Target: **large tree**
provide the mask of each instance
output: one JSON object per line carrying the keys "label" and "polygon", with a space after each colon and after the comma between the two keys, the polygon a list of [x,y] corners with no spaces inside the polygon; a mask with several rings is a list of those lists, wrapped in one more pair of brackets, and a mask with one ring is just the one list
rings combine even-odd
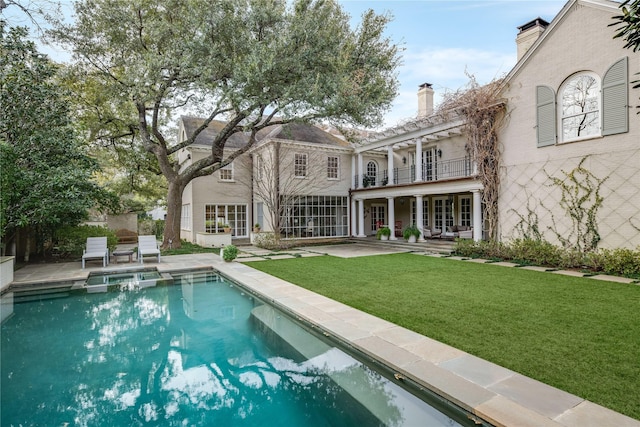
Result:
{"label": "large tree", "polygon": [[[350,18],[334,0],[233,0],[213,1],[191,0],[85,0],[76,2],[76,20],[73,26],[58,28],[57,40],[71,44],[78,62],[88,74],[99,80],[103,93],[116,103],[129,102],[137,113],[137,132],[146,150],[154,155],[159,169],[167,181],[167,218],[164,235],[164,244],[179,242],[182,193],[186,185],[196,178],[208,175],[231,162],[254,144],[256,133],[266,126],[298,120],[309,121],[331,120],[335,123],[368,126],[379,123],[397,92],[396,68],[399,62],[399,48],[382,35],[390,16],[366,12],[356,30],[350,27]],[[175,160],[175,153],[193,143],[198,135],[214,119],[228,123],[214,140],[209,155],[182,170]],[[207,118],[191,137],[180,143],[168,135],[163,126],[175,111],[192,111]],[[247,136],[248,144],[228,155],[224,154],[225,143],[234,134],[241,132]]]}
{"label": "large tree", "polygon": [[[17,232],[22,233],[25,241],[29,243],[33,237],[42,242],[45,235],[64,225],[75,225],[85,218],[89,208],[109,200],[108,195],[97,186],[92,177],[97,168],[95,161],[86,154],[71,125],[67,95],[57,80],[57,67],[49,61],[47,57],[38,53],[33,42],[26,41],[27,33],[25,28],[8,28],[4,21],[0,21],[0,238],[5,245],[11,242]],[[30,249],[27,244],[24,257],[28,260]]]}

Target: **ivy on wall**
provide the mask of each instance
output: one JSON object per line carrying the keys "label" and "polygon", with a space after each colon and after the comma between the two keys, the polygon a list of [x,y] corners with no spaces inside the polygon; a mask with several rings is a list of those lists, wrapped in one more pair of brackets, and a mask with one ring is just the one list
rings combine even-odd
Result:
{"label": "ivy on wall", "polygon": [[601,238],[598,227],[597,214],[602,205],[604,200],[600,193],[602,185],[609,177],[599,178],[583,166],[588,157],[584,156],[574,169],[568,172],[562,171],[563,177],[554,177],[546,174],[551,181],[549,186],[559,188],[561,192],[561,197],[559,205],[564,211],[571,222],[571,226],[568,232],[564,233],[559,232],[556,224],[556,220],[553,214],[554,210],[548,209],[552,215],[553,226],[548,227],[556,236],[565,248],[573,248],[583,252],[587,252],[595,250]]}

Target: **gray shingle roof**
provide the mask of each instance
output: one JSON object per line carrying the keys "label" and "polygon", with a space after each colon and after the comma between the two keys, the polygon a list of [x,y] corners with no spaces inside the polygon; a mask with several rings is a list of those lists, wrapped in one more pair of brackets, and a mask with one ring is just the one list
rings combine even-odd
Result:
{"label": "gray shingle roof", "polygon": [[[269,126],[262,130],[258,134],[258,143],[267,138],[290,140],[294,141],[341,147],[349,147],[349,143],[313,125],[297,123],[290,123],[283,125],[277,125]],[[222,130],[226,123],[221,121],[212,121],[207,128],[200,133],[194,143],[198,145],[211,146],[213,140],[218,133]],[[201,118],[183,116],[181,119],[188,138],[198,127],[205,121]],[[225,146],[227,148],[233,149],[242,147],[247,143],[248,137],[243,134],[235,134],[230,137]]]}

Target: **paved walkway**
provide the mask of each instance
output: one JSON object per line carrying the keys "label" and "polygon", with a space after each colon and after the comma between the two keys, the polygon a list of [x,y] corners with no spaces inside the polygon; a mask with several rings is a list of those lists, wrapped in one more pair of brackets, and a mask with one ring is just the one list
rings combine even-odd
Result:
{"label": "paved walkway", "polygon": [[[397,380],[409,379],[455,403],[470,413],[497,426],[538,427],[553,426],[578,427],[640,427],[640,422],[583,399],[491,363],[449,346],[256,270],[243,263],[252,260],[283,257],[291,258],[326,254],[344,257],[400,252],[407,252],[400,248],[373,246],[363,243],[311,247],[292,250],[280,255],[252,247],[242,247],[241,262],[225,263],[215,254],[196,254],[163,257],[161,263],[146,261],[144,267],[155,267],[161,272],[211,267],[247,287],[250,292],[297,317],[313,324],[320,330],[381,361],[393,370]],[[117,272],[143,267],[136,263],[111,264],[104,269],[97,263],[89,263],[87,270],[81,270],[80,262],[28,266],[15,272],[13,286],[26,286],[39,282],[83,282],[90,272]],[[428,252],[414,252],[421,256],[442,256]],[[631,282],[607,276],[598,279]],[[573,272],[553,271],[548,274],[577,274]],[[487,261],[450,257],[475,263]],[[493,263],[507,267],[514,267],[508,263]]]}

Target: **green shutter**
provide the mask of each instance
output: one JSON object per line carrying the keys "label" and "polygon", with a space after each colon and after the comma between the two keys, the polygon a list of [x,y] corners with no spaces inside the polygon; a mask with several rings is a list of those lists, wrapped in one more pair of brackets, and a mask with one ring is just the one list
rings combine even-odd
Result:
{"label": "green shutter", "polygon": [[607,71],[604,76],[602,86],[602,135],[609,135],[628,132],[628,118],[629,114],[628,101],[628,83],[627,64],[628,60],[626,56],[612,65]]}
{"label": "green shutter", "polygon": [[556,144],[556,122],[555,93],[550,87],[544,86],[536,86],[536,93],[537,117],[537,146],[542,147]]}

